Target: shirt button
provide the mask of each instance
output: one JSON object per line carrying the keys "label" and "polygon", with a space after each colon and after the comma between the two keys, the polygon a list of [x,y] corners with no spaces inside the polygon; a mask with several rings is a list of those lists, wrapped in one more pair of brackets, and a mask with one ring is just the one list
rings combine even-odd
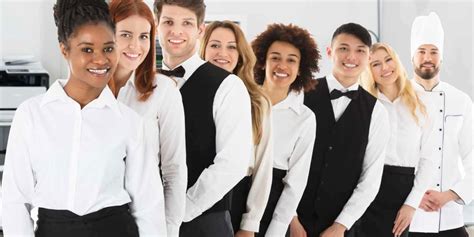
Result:
{"label": "shirt button", "polygon": [[439,128],[439,131],[442,131],[442,128]]}
{"label": "shirt button", "polygon": [[443,93],[440,93],[440,96],[443,96]]}
{"label": "shirt button", "polygon": [[441,169],[441,166],[438,166],[438,169]]}
{"label": "shirt button", "polygon": [[443,148],[439,147],[439,151],[440,150]]}
{"label": "shirt button", "polygon": [[438,188],[440,185],[441,184],[437,184]]}
{"label": "shirt button", "polygon": [[442,108],[441,110],[440,108],[440,112],[443,112]]}

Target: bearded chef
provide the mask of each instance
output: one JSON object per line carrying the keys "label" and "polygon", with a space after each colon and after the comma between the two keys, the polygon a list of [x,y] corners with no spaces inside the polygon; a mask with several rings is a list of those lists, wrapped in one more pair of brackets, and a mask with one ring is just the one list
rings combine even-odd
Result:
{"label": "bearded chef", "polygon": [[436,165],[436,174],[432,180],[432,186],[424,195],[421,203],[415,214],[410,227],[410,237],[468,237],[464,224],[463,215],[463,206],[469,204],[473,196],[473,192],[472,123],[472,101],[467,94],[440,80],[439,72],[442,65],[443,55],[444,32],[439,18],[436,13],[431,13],[427,16],[418,16],[413,22],[411,34],[411,51],[413,67],[415,71],[413,83],[428,111],[428,115],[436,128],[436,138],[432,145],[435,152],[432,158]]}

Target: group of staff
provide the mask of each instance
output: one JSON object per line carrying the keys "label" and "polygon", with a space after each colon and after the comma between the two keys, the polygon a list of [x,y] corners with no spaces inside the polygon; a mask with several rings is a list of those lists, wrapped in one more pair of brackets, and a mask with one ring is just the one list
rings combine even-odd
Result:
{"label": "group of staff", "polygon": [[[307,30],[292,24],[271,24],[249,44],[239,26],[229,21],[216,21],[204,27],[205,7],[203,0],[154,0],[153,12],[142,0],[113,0],[108,4],[101,0],[57,0],[54,11],[60,49],[70,68],[68,80],[57,80],[45,94],[27,100],[17,109],[9,135],[3,180],[3,228],[5,236],[67,237],[135,237],[139,236],[234,237],[345,237],[467,237],[462,210],[473,199],[472,118],[472,102],[468,95],[440,80],[439,73],[443,58],[444,32],[438,16],[434,13],[416,18],[411,31],[411,58],[415,74],[413,80],[409,80],[397,54],[387,43],[372,43],[370,33],[361,25],[354,23],[343,24],[336,29],[326,52],[332,63],[331,74],[314,80],[321,57],[316,41]],[[163,50],[163,67],[156,70],[155,45],[156,36]],[[34,228],[30,210],[38,207],[38,219]]]}

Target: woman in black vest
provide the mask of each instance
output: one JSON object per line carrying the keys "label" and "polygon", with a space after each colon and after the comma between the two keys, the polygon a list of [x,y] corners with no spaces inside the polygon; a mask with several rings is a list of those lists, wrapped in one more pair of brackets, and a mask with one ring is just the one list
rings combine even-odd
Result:
{"label": "woman in black vest", "polygon": [[[57,27],[60,50],[68,64],[70,73],[67,80],[56,80],[46,93],[28,100],[21,104],[16,112],[9,138],[3,182],[3,217],[3,229],[6,236],[67,237],[118,237],[159,236],[165,227],[159,223],[158,218],[164,211],[161,205],[163,198],[158,195],[162,192],[159,174],[156,170],[157,163],[150,157],[145,157],[143,150],[143,123],[137,114],[116,100],[107,85],[117,65],[118,57],[115,47],[115,26],[110,18],[107,4],[100,0],[58,0],[54,7],[54,16]],[[32,207],[38,207],[37,229],[35,231],[30,214]]]}
{"label": "woman in black vest", "polygon": [[378,194],[361,219],[358,233],[360,237],[370,237],[375,236],[379,237],[408,236],[408,228],[416,209],[419,205],[425,192],[430,184],[430,178],[434,173],[435,169],[434,164],[429,158],[430,154],[429,146],[425,146],[434,130],[427,118],[425,108],[407,78],[405,70],[394,50],[389,45],[382,43],[376,43],[370,49],[371,56],[368,76],[362,79],[363,86],[383,104],[388,111],[391,125],[390,140],[387,147],[382,182]]}
{"label": "woman in black vest", "polygon": [[314,113],[303,104],[303,92],[315,87],[315,80],[312,80],[312,73],[319,71],[318,62],[320,55],[314,40],[306,30],[294,25],[272,24],[251,43],[257,58],[257,62],[254,69],[256,82],[261,85],[264,92],[269,96],[273,106],[272,113],[274,146],[273,179],[270,196],[260,226],[258,236],[283,236],[287,233],[290,222],[295,215],[297,206],[303,193],[307,180],[315,137],[316,123]]}
{"label": "woman in black vest", "polygon": [[238,25],[230,21],[216,21],[207,26],[201,45],[200,52],[201,58],[238,76],[244,83],[249,93],[251,101],[253,139],[254,145],[253,157],[249,166],[249,171],[246,177],[240,181],[232,191],[232,203],[230,212],[234,231],[236,237],[254,236],[254,233],[259,231],[259,226],[270,192],[272,178],[273,158],[272,154],[273,150],[273,143],[271,133],[271,129],[270,102],[256,83],[253,74],[253,70],[256,60],[255,56],[252,49],[245,38],[244,34]]}

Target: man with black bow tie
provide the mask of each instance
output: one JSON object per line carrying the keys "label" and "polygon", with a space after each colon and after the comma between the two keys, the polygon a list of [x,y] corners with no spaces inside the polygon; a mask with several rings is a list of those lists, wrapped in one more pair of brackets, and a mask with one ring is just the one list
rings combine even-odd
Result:
{"label": "man with black bow tie", "polygon": [[[188,181],[184,219],[179,231],[180,237],[234,237],[229,211],[230,205],[230,197],[229,192],[247,173],[253,147],[251,119],[250,97],[244,84],[238,77],[210,63],[203,61],[196,53],[196,43],[202,36],[204,29],[205,4],[203,0],[154,0],[154,8],[158,24],[157,28],[159,41],[163,51],[163,68],[160,72],[174,78],[182,95],[185,117],[186,143],[186,159],[188,171]],[[180,101],[170,101],[170,103],[180,103]]]}
{"label": "man with black bow tie", "polygon": [[308,182],[296,216],[291,223],[291,231],[300,233],[303,227],[308,237],[333,237],[354,236],[356,227],[355,222],[359,219],[376,196],[380,185],[384,162],[385,150],[389,135],[388,115],[382,104],[374,97],[359,86],[358,79],[368,64],[371,41],[370,35],[364,27],[354,23],[349,23],[341,26],[334,32],[330,47],[327,48],[327,54],[333,63],[332,75],[318,79],[319,83],[316,89],[306,94],[304,103],[315,113],[318,126],[316,132],[316,138]]}

